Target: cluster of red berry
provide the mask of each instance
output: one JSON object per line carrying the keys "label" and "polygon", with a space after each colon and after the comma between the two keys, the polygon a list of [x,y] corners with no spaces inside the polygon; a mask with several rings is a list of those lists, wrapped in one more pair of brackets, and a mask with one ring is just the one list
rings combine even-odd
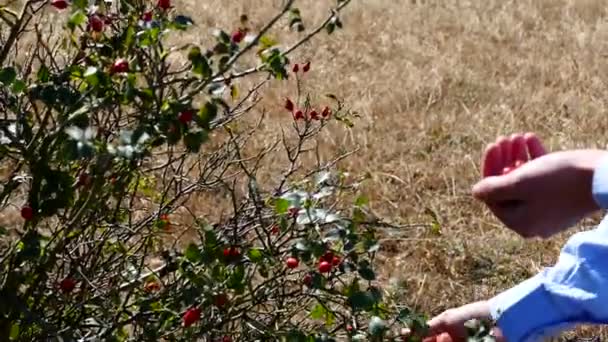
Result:
{"label": "cluster of red berry", "polygon": [[[295,110],[295,106],[291,99],[287,98],[285,102],[284,108],[293,114],[294,120],[302,120],[306,119],[305,113],[301,109]],[[329,107],[325,106],[320,114],[315,110],[311,110],[308,114],[308,117],[313,120],[327,119],[331,115],[331,111]]]}
{"label": "cluster of red berry", "polygon": [[341,262],[341,260],[339,256],[334,255],[332,251],[327,251],[326,253],[319,258],[318,270],[322,273],[327,273],[331,272],[331,271],[334,266],[338,266]]}
{"label": "cluster of red berry", "polygon": [[[310,61],[309,61],[303,65],[302,68],[303,73],[307,73],[310,69]],[[300,68],[299,63],[298,65],[297,63],[293,65],[292,70],[296,75],[299,72]]]}
{"label": "cluster of red berry", "polygon": [[241,258],[241,254],[240,250],[236,247],[234,246],[230,246],[232,247],[228,247],[223,250],[223,255],[226,260],[230,262],[239,260]]}

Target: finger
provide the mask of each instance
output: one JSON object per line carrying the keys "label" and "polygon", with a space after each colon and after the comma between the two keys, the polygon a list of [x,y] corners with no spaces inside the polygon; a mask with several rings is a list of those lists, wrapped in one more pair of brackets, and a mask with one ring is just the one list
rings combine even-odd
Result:
{"label": "finger", "polygon": [[511,143],[510,140],[504,137],[499,137],[496,142],[501,148],[501,156],[502,162],[501,169],[506,166],[510,166],[512,162]]}
{"label": "finger", "polygon": [[451,336],[447,333],[443,333],[443,334],[438,335],[436,339],[436,342],[453,342],[453,340]]}
{"label": "finger", "polygon": [[536,134],[529,132],[524,135],[524,139],[531,159],[534,159],[544,155],[548,152],[547,151]]}
{"label": "finger", "polygon": [[502,169],[502,165],[501,148],[498,144],[493,143],[488,145],[484,153],[482,165],[482,176],[485,177],[499,175]]}
{"label": "finger", "polygon": [[511,136],[511,149],[512,147],[511,153],[513,162],[520,161],[524,162],[528,160],[528,153],[527,149],[526,142],[522,134],[515,134]]}
{"label": "finger", "polygon": [[506,340],[501,330],[497,327],[493,327],[491,331],[491,335],[495,337],[496,341],[497,342],[506,342]]}
{"label": "finger", "polygon": [[514,176],[514,172],[503,176],[492,176],[484,178],[473,186],[472,193],[475,198],[489,204],[494,204],[505,201],[516,200],[518,199],[518,177]]}

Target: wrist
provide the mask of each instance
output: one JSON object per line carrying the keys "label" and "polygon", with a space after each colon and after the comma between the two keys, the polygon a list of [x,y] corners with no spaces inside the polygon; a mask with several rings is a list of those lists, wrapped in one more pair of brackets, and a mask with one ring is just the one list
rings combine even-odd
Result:
{"label": "wrist", "polygon": [[604,208],[608,208],[608,151],[598,150],[590,150],[580,161],[578,169],[586,183],[584,185],[588,187],[593,208],[592,212]]}

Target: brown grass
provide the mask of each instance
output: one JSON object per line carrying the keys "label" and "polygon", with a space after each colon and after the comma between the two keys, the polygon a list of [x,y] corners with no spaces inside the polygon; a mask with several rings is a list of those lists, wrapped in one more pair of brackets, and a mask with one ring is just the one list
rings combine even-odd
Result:
{"label": "brown grass", "polygon": [[[454,1],[405,1],[371,0],[356,3],[344,13],[345,30],[334,36],[318,38],[293,60],[313,59],[313,71],[308,84],[319,93],[335,93],[345,97],[363,116],[351,133],[325,137],[327,151],[336,151],[341,146],[361,146],[361,152],[340,165],[351,172],[372,174],[373,180],[366,189],[375,211],[395,221],[413,223],[430,221],[429,211],[438,215],[441,229],[440,236],[425,229],[406,230],[396,238],[388,236],[383,244],[382,275],[384,281],[397,280],[407,287],[401,299],[432,315],[450,307],[489,297],[534,274],[554,262],[561,246],[570,232],[548,241],[524,241],[500,225],[468,192],[479,176],[478,163],[483,146],[500,135],[526,131],[538,131],[552,150],[584,146],[601,147],[607,129],[604,75],[608,72],[605,56],[608,52],[608,23],[603,1]],[[204,4],[187,7],[207,24],[230,25],[243,10],[257,20],[269,17],[280,1],[256,1],[254,5],[208,1]],[[286,125],[278,106],[286,90],[278,85],[266,92],[264,105],[276,119],[275,125]],[[326,13],[317,0],[299,1],[308,22],[319,21]],[[234,14],[234,18],[217,18],[226,7]],[[293,35],[278,31],[280,40],[294,39]],[[597,217],[584,224],[597,223]],[[597,331],[580,331],[586,335]]]}
{"label": "brown grass", "polygon": [[[308,86],[319,94],[334,93],[345,98],[363,117],[349,134],[338,129],[324,136],[324,148],[327,155],[345,147],[360,147],[361,151],[339,166],[357,174],[371,173],[372,180],[365,189],[376,212],[390,220],[407,223],[431,222],[430,212],[437,214],[440,226],[439,235],[425,228],[407,230],[384,239],[381,265],[382,281],[396,280],[406,287],[400,299],[433,315],[447,308],[486,298],[508,288],[554,262],[561,246],[571,231],[548,241],[525,241],[507,230],[469,195],[470,186],[479,178],[478,162],[484,146],[500,135],[526,131],[536,131],[552,150],[577,147],[603,147],[608,126],[605,116],[608,66],[608,20],[605,2],[598,0],[459,1],[455,0],[370,0],[354,2],[343,14],[345,29],[335,35],[319,37],[293,57],[294,61],[313,60],[312,71],[308,77]],[[197,20],[198,29],[177,37],[179,41],[203,43],[209,41],[211,27],[236,27],[240,13],[248,13],[256,29],[282,5],[279,0],[219,1],[176,0],[176,5]],[[262,128],[269,134],[290,121],[280,109],[281,99],[289,93],[281,82],[265,90],[262,105],[272,120]],[[308,26],[327,16],[328,1],[300,0],[299,5]],[[207,205],[214,197],[204,194],[194,210],[211,214],[223,209]],[[272,32],[281,41],[294,41],[298,36],[285,29]],[[598,331],[581,329],[582,336]],[[597,223],[598,216],[584,224]],[[272,169],[268,169],[265,177],[272,177]]]}

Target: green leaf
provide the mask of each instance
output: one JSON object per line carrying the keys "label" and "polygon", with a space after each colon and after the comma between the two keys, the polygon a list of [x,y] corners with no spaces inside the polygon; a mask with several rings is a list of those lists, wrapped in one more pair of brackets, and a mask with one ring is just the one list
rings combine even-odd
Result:
{"label": "green leaf", "polygon": [[260,48],[260,50],[264,50],[273,46],[274,46],[279,43],[274,39],[271,37],[267,35],[263,35],[259,40]]}
{"label": "green leaf", "polygon": [[356,206],[360,207],[365,206],[369,204],[369,200],[366,196],[362,195],[361,195],[359,196],[358,196],[355,202],[355,206]]}
{"label": "green leaf", "polygon": [[72,3],[73,6],[78,9],[86,9],[88,5],[88,0],[73,0]]}
{"label": "green leaf", "polygon": [[[74,30],[75,28],[80,26],[86,22],[87,21],[87,17],[85,13],[80,10],[78,10],[73,13],[72,14],[69,19],[67,25],[70,30]],[[80,0],[75,0],[74,3],[78,2]]]}
{"label": "green leaf", "polygon": [[50,74],[49,69],[45,66],[47,65],[42,65],[38,71],[37,73],[37,77],[40,82],[44,83],[48,82],[50,78]]}
{"label": "green leaf", "polygon": [[212,71],[206,58],[202,54],[198,47],[194,47],[189,51],[188,57],[192,64],[192,69],[193,73],[206,78],[211,76]]}
{"label": "green leaf", "polygon": [[0,69],[0,83],[2,83],[7,86],[11,84],[15,81],[17,73],[16,72],[15,68],[11,67],[6,67],[2,69]]}
{"label": "green leaf", "polygon": [[202,254],[199,248],[193,243],[189,244],[184,253],[184,255],[188,261],[189,261],[195,264],[200,262],[202,259]]}
{"label": "green leaf", "polygon": [[376,279],[374,271],[371,268],[367,267],[362,267],[358,269],[358,272],[362,278],[366,280],[371,281]]}
{"label": "green leaf", "polygon": [[286,199],[282,198],[279,198],[275,200],[275,204],[274,205],[276,213],[280,215],[285,214],[286,214],[290,206],[290,202]]}
{"label": "green leaf", "polygon": [[335,315],[330,311],[325,308],[325,306],[320,303],[317,303],[310,312],[309,314],[312,319],[321,320],[325,320],[325,325],[329,326],[333,324],[335,320]]}
{"label": "green leaf", "polygon": [[248,251],[248,256],[251,262],[256,263],[263,261],[263,257],[262,250],[257,248],[253,248]]}
{"label": "green leaf", "polygon": [[17,80],[14,81],[11,88],[14,93],[19,94],[23,92],[26,88],[27,86],[25,82],[17,79]]}
{"label": "green leaf", "polygon": [[213,102],[207,102],[204,106],[200,108],[199,112],[196,118],[197,123],[201,128],[206,129],[210,129],[210,123],[217,115],[218,110],[217,105]]}
{"label": "green leaf", "polygon": [[19,323],[17,322],[11,325],[9,337],[10,340],[16,340],[19,338],[20,328]]}
{"label": "green leaf", "polygon": [[183,137],[185,145],[188,151],[192,153],[196,153],[200,151],[201,145],[206,141],[208,137],[207,132],[203,131],[196,132],[190,132],[186,133]]}
{"label": "green leaf", "polygon": [[244,265],[240,264],[234,268],[234,270],[228,279],[227,286],[228,288],[236,290],[237,292],[241,292],[245,289],[244,288],[245,285],[243,281],[245,276],[245,269]]}
{"label": "green leaf", "polygon": [[190,17],[182,15],[177,15],[174,19],[173,24],[175,24],[172,26],[179,30],[185,30],[189,27],[195,24],[194,23],[194,22]]}
{"label": "green leaf", "polygon": [[359,291],[355,292],[348,297],[348,302],[351,307],[354,311],[358,311],[362,310],[367,311],[371,310],[376,303],[374,296],[369,292],[363,292]]}
{"label": "green leaf", "polygon": [[326,311],[324,306],[319,303],[317,304],[316,304],[310,312],[309,314],[311,318],[316,319],[323,319]]}

